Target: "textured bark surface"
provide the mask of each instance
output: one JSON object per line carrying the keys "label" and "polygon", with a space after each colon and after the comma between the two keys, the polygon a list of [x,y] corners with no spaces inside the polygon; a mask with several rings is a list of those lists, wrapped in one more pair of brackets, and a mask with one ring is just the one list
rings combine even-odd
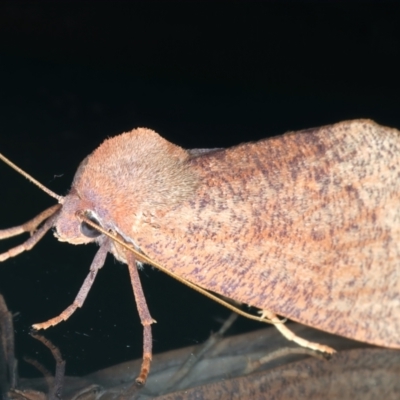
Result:
{"label": "textured bark surface", "polygon": [[400,371],[398,353],[380,349],[358,349],[340,353],[335,358],[329,362],[318,360],[312,358],[248,376],[231,379],[163,396],[154,397],[158,400],[176,400],[237,399],[282,400],[302,399],[317,400],[323,399],[374,400],[382,396],[386,399],[397,399],[400,395],[400,385],[394,378]]}
{"label": "textured bark surface", "polygon": [[[287,341],[275,329],[269,328],[241,335],[226,338],[220,341],[195,364],[185,379],[165,394],[161,394],[169,384],[174,375],[188,357],[192,357],[203,345],[199,345],[155,355],[153,362],[154,367],[145,388],[137,392],[131,399],[146,400],[152,399],[163,400],[202,399],[212,400],[237,399],[321,399],[366,400],[380,398],[398,400],[400,393],[399,370],[400,353],[394,350],[370,348],[356,348],[362,344],[335,337],[298,325],[292,324],[291,328],[298,334],[310,340],[327,342],[340,351],[329,360],[323,360],[303,355],[290,354],[274,359],[255,372],[247,372],[249,364],[274,351],[287,345]],[[106,400],[117,399],[131,383],[140,366],[141,360],[135,360],[110,367],[83,377],[65,377],[63,389],[63,400]],[[42,379],[21,379],[20,390],[47,392],[46,382]],[[73,397],[80,393],[82,397]]]}

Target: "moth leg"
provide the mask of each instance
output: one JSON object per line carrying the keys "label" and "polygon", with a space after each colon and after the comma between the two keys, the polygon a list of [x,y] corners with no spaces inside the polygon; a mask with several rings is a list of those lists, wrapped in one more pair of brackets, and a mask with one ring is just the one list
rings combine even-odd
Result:
{"label": "moth leg", "polygon": [[136,260],[133,253],[127,252],[126,255],[128,267],[135,299],[140,319],[144,329],[143,338],[143,359],[139,376],[137,377],[135,381],[138,386],[143,386],[147,379],[150,369],[152,358],[152,339],[151,324],[156,322],[151,316],[148,308],[141,284],[136,264]]}
{"label": "moth leg", "polygon": [[261,318],[268,318],[275,326],[282,335],[287,339],[294,342],[303,347],[331,354],[337,352],[332,348],[328,346],[313,342],[311,342],[298,336],[283,324],[281,320],[272,312],[267,310],[263,310]]}
{"label": "moth leg", "polygon": [[277,359],[286,357],[292,355],[307,355],[321,360],[326,361],[324,355],[319,352],[315,352],[315,351],[308,348],[300,347],[284,347],[270,353],[264,356],[259,359],[253,360],[249,360],[245,371],[244,375],[252,373],[258,369],[262,366],[268,363]]}
{"label": "moth leg", "polygon": [[[22,252],[31,250],[42,238],[53,225],[55,220],[58,215],[57,211],[60,207],[60,205],[56,205],[46,210],[40,214],[32,220],[25,224],[17,227],[7,229],[0,231],[0,239],[6,238],[17,235],[21,233],[30,231],[31,233],[46,217],[48,218],[40,228],[34,232],[30,238],[23,243],[1,254],[0,255],[0,263],[8,259],[16,256],[22,253]],[[50,213],[50,217],[46,216]],[[19,231],[21,230],[26,228],[26,230]]]}
{"label": "moth leg", "polygon": [[21,225],[1,230],[0,231],[0,240],[16,236],[26,232],[32,234],[42,222],[50,217],[54,214],[61,208],[61,204],[57,204],[45,210],[31,220]]}
{"label": "moth leg", "polygon": [[46,329],[52,326],[56,325],[62,321],[67,320],[75,311],[78,307],[82,307],[83,304],[99,270],[104,264],[106,257],[110,247],[109,243],[109,239],[106,239],[104,243],[100,247],[95,256],[92,262],[89,273],[81,287],[73,303],[63,311],[60,315],[42,323],[32,325],[33,328],[37,330],[42,329]]}

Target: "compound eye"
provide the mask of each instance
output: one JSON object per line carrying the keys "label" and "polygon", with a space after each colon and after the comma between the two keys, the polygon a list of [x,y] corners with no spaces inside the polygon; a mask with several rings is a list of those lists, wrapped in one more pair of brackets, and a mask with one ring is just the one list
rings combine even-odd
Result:
{"label": "compound eye", "polygon": [[[80,229],[82,234],[87,237],[91,238],[95,238],[101,235],[102,233],[96,229],[89,225],[84,221],[82,221],[81,224]],[[91,221],[100,226],[100,223],[93,216],[86,214],[86,217]]]}

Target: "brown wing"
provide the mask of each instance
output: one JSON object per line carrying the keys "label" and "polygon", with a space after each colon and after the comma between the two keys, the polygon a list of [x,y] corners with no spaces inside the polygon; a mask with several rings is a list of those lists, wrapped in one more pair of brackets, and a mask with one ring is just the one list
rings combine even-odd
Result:
{"label": "brown wing", "polygon": [[380,126],[368,120],[356,120],[290,134],[211,153],[190,160],[191,168],[201,176],[201,184],[193,198],[163,216],[159,223],[145,229],[136,239],[146,254],[175,273],[205,288],[228,297],[281,315],[326,331],[363,341],[391,347],[400,347],[400,141],[399,131]]}

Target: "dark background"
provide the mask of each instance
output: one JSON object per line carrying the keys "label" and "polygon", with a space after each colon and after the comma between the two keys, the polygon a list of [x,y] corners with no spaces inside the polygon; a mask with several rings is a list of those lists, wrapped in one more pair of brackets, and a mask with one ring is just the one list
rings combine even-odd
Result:
{"label": "dark background", "polygon": [[[141,126],[152,128],[171,141],[185,147],[224,147],[268,136],[354,118],[371,118],[382,124],[400,128],[399,101],[400,7],[395,3],[345,2],[341,3],[223,2],[72,2],[36,3],[0,2],[0,151],[54,191],[66,195],[79,162],[107,137]],[[67,321],[44,333],[58,346],[67,361],[67,374],[81,374],[141,356],[142,335],[126,267],[110,257],[100,272],[84,306]],[[15,317],[17,354],[35,357],[51,366],[51,358],[43,347],[28,336],[29,326],[55,316],[72,302],[87,272],[96,250],[94,246],[74,246],[60,243],[49,233],[34,250],[0,265],[0,289]],[[141,277],[152,316],[159,322],[154,327],[154,351],[159,352],[204,341],[228,314],[226,310],[157,271],[146,268]],[[0,165],[0,227],[9,227],[27,220],[55,202],[5,165]],[[242,319],[231,332],[260,327]],[[20,242],[21,238],[1,242],[0,252]],[[20,362],[23,375],[35,375],[34,370]]]}

